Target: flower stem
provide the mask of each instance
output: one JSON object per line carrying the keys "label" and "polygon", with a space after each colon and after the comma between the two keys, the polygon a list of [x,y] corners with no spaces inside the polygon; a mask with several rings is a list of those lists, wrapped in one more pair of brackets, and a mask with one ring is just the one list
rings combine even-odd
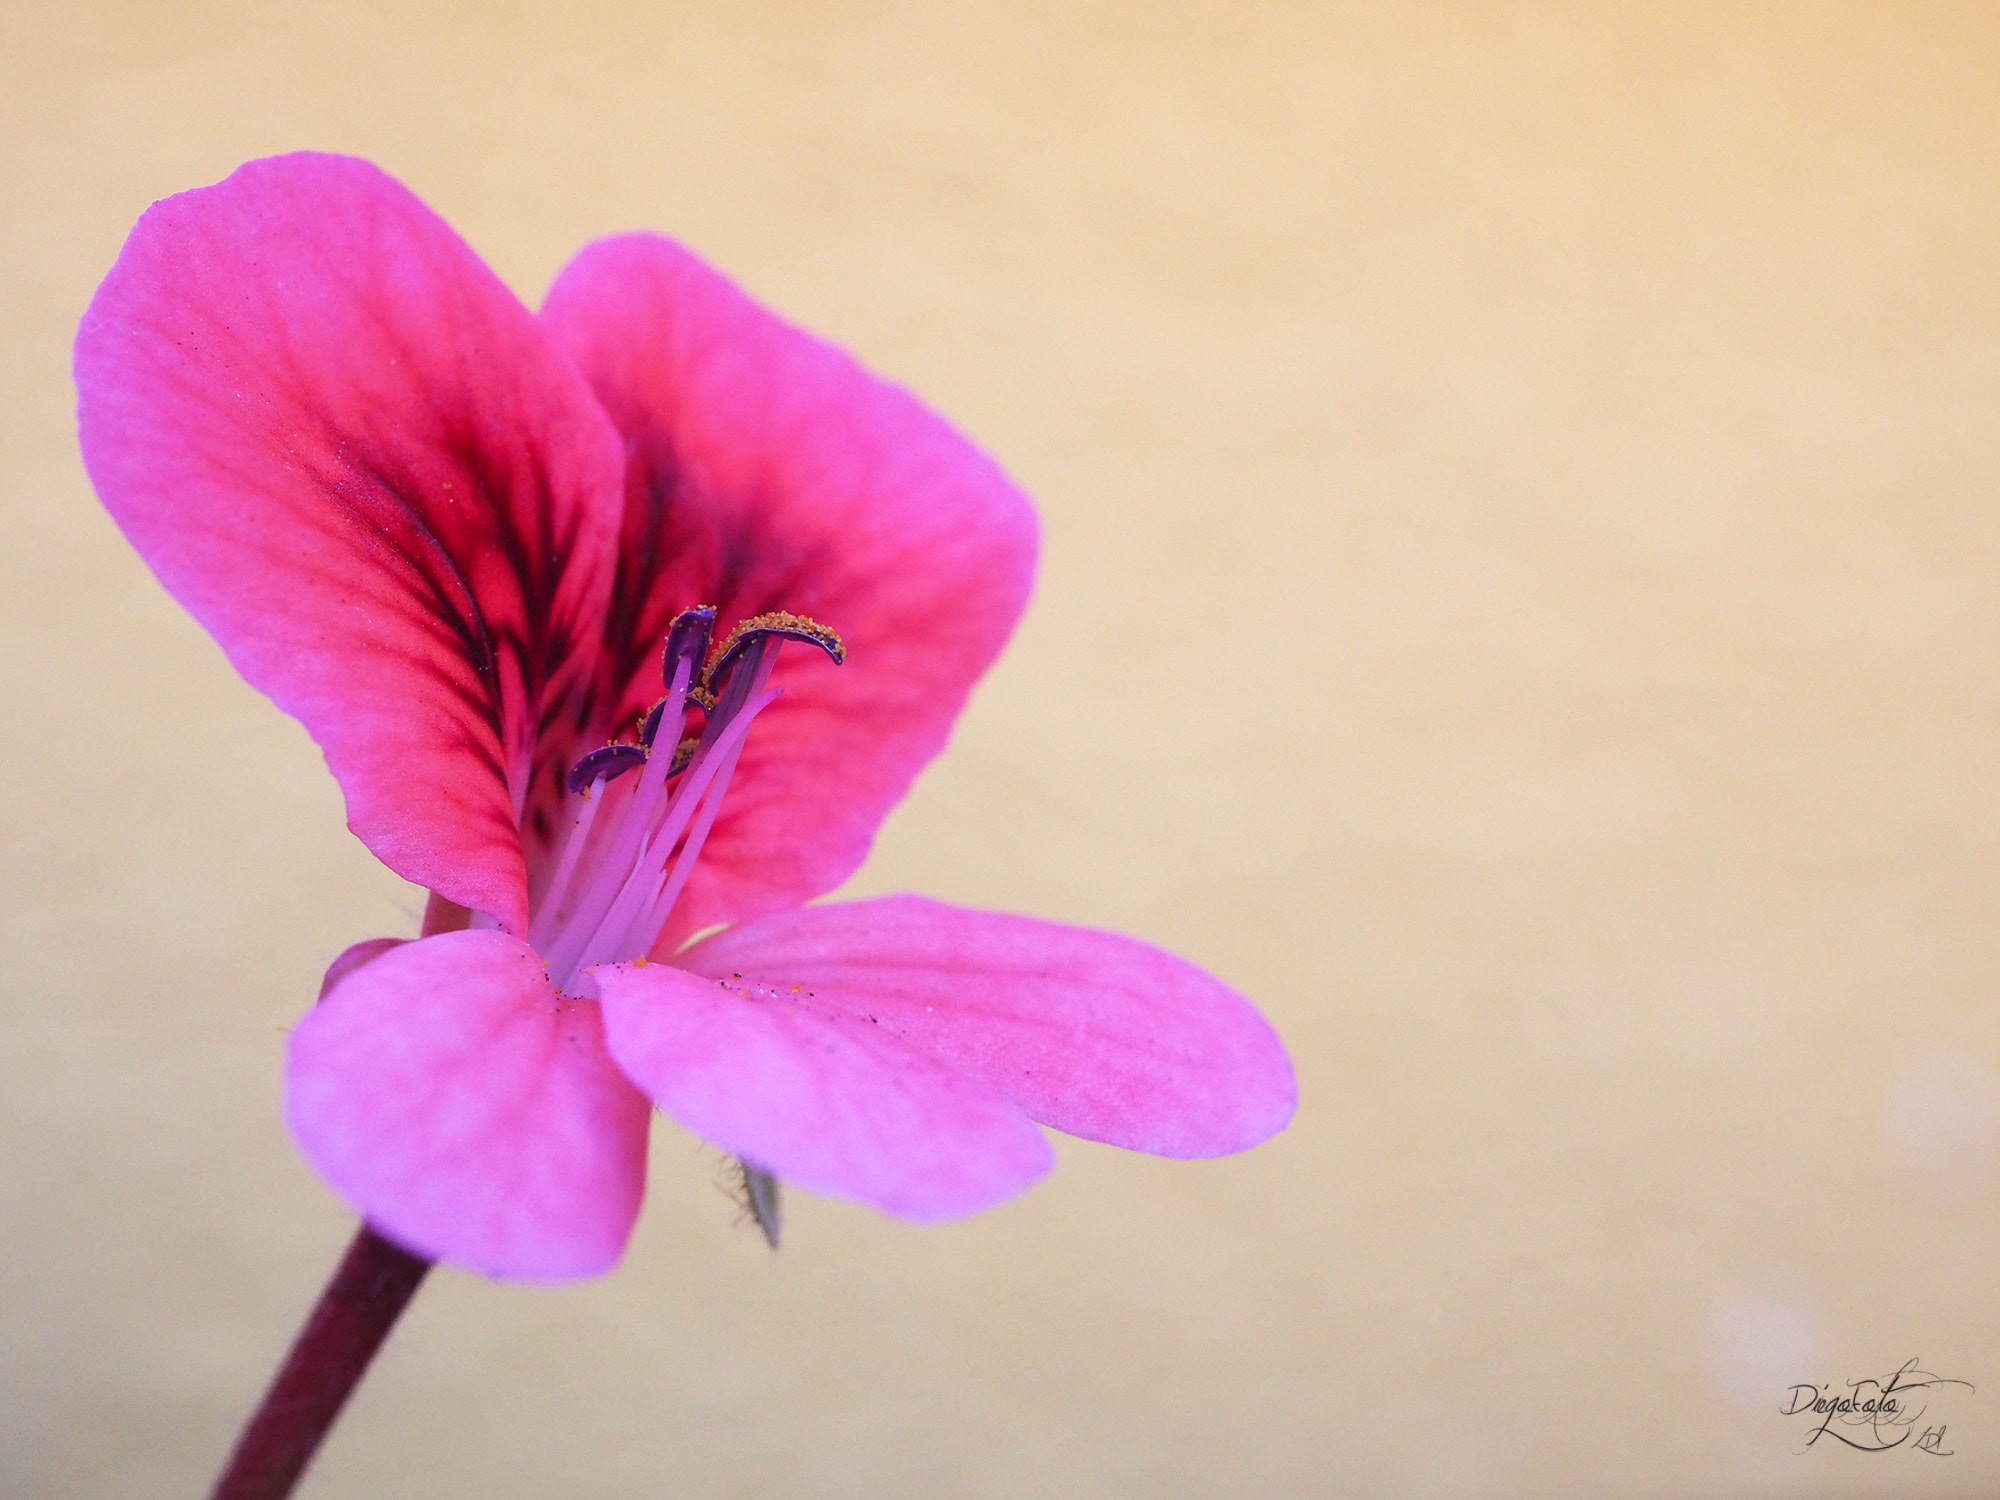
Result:
{"label": "flower stem", "polygon": [[288,1497],[365,1371],[432,1264],[386,1241],[364,1224],[356,1235],[235,1448],[211,1495],[211,1500],[283,1500]]}

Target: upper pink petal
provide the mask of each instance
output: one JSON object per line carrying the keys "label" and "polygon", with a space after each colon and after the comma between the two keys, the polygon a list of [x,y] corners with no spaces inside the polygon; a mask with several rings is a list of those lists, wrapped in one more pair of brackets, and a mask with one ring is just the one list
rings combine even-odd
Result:
{"label": "upper pink petal", "polygon": [[866,1021],[1014,1100],[1036,1120],[1074,1135],[1172,1157],[1213,1156],[1244,1149],[1281,1130],[1295,1110],[1296,1086],[1290,1062],[1270,1026],[1246,1000],[1203,971],[1169,953],[1114,934],[958,908],[910,895],[794,910],[754,921],[703,940],[675,961],[708,977],[738,974],[773,985],[803,985],[813,1006]]}
{"label": "upper pink petal", "polygon": [[215,637],[245,678],[306,725],[344,789],[352,829],[399,874],[520,928],[527,898],[515,818],[532,778],[555,776],[569,737],[536,748],[539,722],[583,714],[610,579],[623,467],[619,441],[582,379],[534,319],[450,229],[401,186],[364,161],[299,154],[247,164],[223,183],[156,203],[139,222],[81,324],[75,354],[83,456],[104,505],[165,585]]}
{"label": "upper pink petal", "polygon": [[806,1190],[856,1200],[904,1218],[929,1222],[971,1213],[1010,1197],[1046,1173],[1053,1160],[1048,1143],[1017,1107],[987,1088],[892,1039],[859,1017],[815,1011],[790,992],[700,979],[668,964],[603,965],[593,971],[602,996],[608,1045],[619,1066],[668,1114],[703,1138]]}
{"label": "upper pink petal", "polygon": [[629,460],[618,580],[607,641],[605,698],[635,717],[660,695],[657,652],[668,619],[684,606],[716,604],[722,625],[775,608],[808,615],[842,634],[851,655],[837,670],[811,649],[789,648],[775,674],[786,694],[755,726],[731,792],[660,952],[702,927],[783,907],[831,889],[859,865],[883,816],[942,744],[973,683],[998,653],[1027,599],[1038,537],[1031,506],[990,460],[906,392],[872,376],[841,351],[780,321],[682,248],[654,236],[627,236],[590,245],[556,280],[541,317],[582,368],[625,439]]}
{"label": "upper pink petal", "polygon": [[303,1153],[339,1192],[379,1231],[418,1253],[499,1277],[549,1282],[599,1274],[618,1263],[642,1198],[648,1105],[606,1055],[599,1006],[557,994],[533,950],[506,934],[488,930],[449,933],[392,948],[340,979],[292,1033],[288,1063],[287,1115]]}

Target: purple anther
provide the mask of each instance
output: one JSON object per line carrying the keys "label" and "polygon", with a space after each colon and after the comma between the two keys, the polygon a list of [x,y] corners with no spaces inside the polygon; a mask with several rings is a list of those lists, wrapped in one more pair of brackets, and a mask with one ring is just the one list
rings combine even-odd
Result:
{"label": "purple anther", "polygon": [[653,705],[645,717],[640,732],[640,743],[649,749],[656,739],[668,700],[664,697]]}
{"label": "purple anther", "polygon": [[702,665],[708,653],[716,612],[714,606],[700,606],[684,610],[675,617],[668,632],[662,663],[663,682],[671,691],[679,662],[683,659],[691,660],[690,680],[699,680]]}
{"label": "purple anther", "polygon": [[784,611],[774,611],[745,619],[737,624],[719,650],[706,675],[706,688],[718,696],[737,664],[752,653],[779,639],[800,641],[817,646],[837,665],[845,661],[845,647],[837,633],[809,618]]}
{"label": "purple anther", "polygon": [[613,743],[589,752],[572,767],[568,775],[567,784],[571,793],[582,793],[592,782],[601,778],[607,781],[645,764],[648,757],[645,747],[627,743]]}
{"label": "purple anther", "polygon": [[[650,750],[658,736],[669,698],[662,698],[650,709],[641,724],[640,742]],[[706,714],[714,707],[715,700],[698,685],[691,685],[683,707],[684,711],[690,709]]]}
{"label": "purple anther", "polygon": [[668,771],[669,777],[678,775],[690,765],[699,751],[701,744],[700,737],[690,736],[682,739],[675,747]]}

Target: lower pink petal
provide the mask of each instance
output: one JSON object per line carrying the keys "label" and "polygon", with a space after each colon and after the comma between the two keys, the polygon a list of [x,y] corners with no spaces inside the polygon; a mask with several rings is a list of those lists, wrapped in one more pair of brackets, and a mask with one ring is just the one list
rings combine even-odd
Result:
{"label": "lower pink petal", "polygon": [[446,933],[389,949],[339,980],[293,1032],[289,1053],[287,1109],[293,1131],[307,1159],[382,1233],[421,1254],[502,1278],[553,1282],[599,1274],[619,1262],[643,1192],[648,1108],[606,1054],[598,1005],[557,995],[537,955],[524,943],[493,930]]}
{"label": "lower pink petal", "polygon": [[817,1012],[789,990],[698,978],[668,964],[601,966],[594,971],[603,999],[607,1043],[618,1064],[663,1110],[689,1129],[743,1159],[809,1191],[856,1200],[904,1218],[932,1222],[969,1214],[1010,1197],[1047,1173],[1053,1156],[1040,1132],[1005,1098],[896,1041],[861,1017]]}
{"label": "lower pink petal", "polygon": [[700,942],[675,962],[710,978],[738,973],[762,982],[804,985],[813,1008],[831,1017],[858,1018],[1017,1102],[1033,1119],[1071,1134],[1166,1156],[1201,1158],[1246,1149],[1282,1129],[1296,1108],[1296,1086],[1290,1062],[1272,1029],[1248,1002],[1205,972],[1168,953],[1119,935],[949,906],[911,895],[798,909],[748,922]]}

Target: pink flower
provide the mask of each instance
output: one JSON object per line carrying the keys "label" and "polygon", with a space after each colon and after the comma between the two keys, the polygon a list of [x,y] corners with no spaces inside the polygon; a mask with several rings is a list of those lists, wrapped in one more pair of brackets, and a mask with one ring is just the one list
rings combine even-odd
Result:
{"label": "pink flower", "polygon": [[[238,671],[313,734],[345,794],[351,828],[390,868],[436,893],[423,939],[362,943],[338,960],[290,1046],[287,1113],[303,1152],[372,1225],[415,1251],[500,1276],[547,1281],[597,1273],[619,1260],[641,1198],[649,1103],[762,1172],[919,1221],[957,1216],[1008,1198],[1047,1171],[1051,1151],[1035,1123],[1166,1156],[1232,1153],[1283,1127],[1295,1097],[1283,1049],[1247,1002],[1185,962],[1125,938],[903,897],[806,907],[858,867],[880,820],[932,755],[1026,602],[1037,540],[1031,508],[993,465],[911,397],[768,314],[672,242],[638,235],[591,245],[562,273],[537,317],[409,192],[363,161],[302,154],[249,164],[220,185],[159,202],[140,221],[82,323],[75,355],[83,452],[102,501],[163,583],[216,638]],[[748,629],[711,664],[708,631],[716,620]]]}

